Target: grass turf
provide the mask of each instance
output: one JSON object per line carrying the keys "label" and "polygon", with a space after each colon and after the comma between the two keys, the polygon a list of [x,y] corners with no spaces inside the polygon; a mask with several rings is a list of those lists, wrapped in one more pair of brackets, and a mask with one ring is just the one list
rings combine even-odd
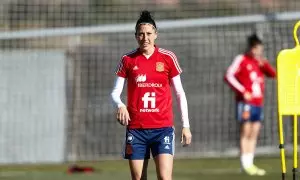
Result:
{"label": "grass turf", "polygon": [[[281,165],[280,158],[261,158],[256,158],[255,164],[260,167],[266,169],[267,175],[262,177],[254,176],[248,176],[240,172],[239,159],[235,158],[221,159],[176,159],[174,163],[173,180],[218,180],[222,179],[239,180],[248,180],[257,179],[272,180],[281,179]],[[84,162],[77,163],[79,165],[85,165],[94,167],[96,171],[90,174],[67,174],[66,172],[69,164],[51,165],[10,165],[8,166],[4,165],[0,166],[0,180],[125,180],[130,179],[130,175],[127,161],[123,160],[117,161]],[[156,179],[155,168],[153,162],[150,160],[148,171],[148,180]],[[292,161],[289,157],[287,161],[287,180],[291,179]]]}

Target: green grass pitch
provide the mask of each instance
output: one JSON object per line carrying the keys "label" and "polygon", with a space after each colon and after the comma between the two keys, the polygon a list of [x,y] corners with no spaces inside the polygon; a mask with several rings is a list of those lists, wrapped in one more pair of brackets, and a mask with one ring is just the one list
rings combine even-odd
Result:
{"label": "green grass pitch", "polygon": [[[239,158],[216,159],[218,158],[210,159],[175,159],[174,164],[173,180],[218,180],[222,179],[239,180],[257,180],[261,179],[266,180],[272,180],[281,179],[281,163],[279,157],[268,158],[260,157],[255,160],[255,164],[266,169],[267,175],[262,177],[254,176],[248,176],[240,172],[239,162]],[[130,179],[130,175],[127,161],[123,160],[118,160],[114,161],[86,162],[77,163],[79,165],[86,165],[94,167],[96,171],[90,174],[66,174],[68,164],[54,165],[0,165],[0,180],[125,180]],[[156,176],[153,161],[150,160],[148,172],[148,179],[152,180],[156,179]],[[288,158],[287,163],[288,172],[287,179],[291,179],[291,175],[292,163],[291,158]]]}

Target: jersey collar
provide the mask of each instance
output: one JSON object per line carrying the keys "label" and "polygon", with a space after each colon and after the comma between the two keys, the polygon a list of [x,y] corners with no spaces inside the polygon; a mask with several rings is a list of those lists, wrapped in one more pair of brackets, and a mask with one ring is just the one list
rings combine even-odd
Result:
{"label": "jersey collar", "polygon": [[[152,59],[152,58],[157,56],[158,52],[158,48],[159,49],[157,45],[154,45],[155,50],[154,50],[153,54],[147,59]],[[139,55],[145,57],[139,49],[138,47],[137,49],[137,53],[138,51]]]}

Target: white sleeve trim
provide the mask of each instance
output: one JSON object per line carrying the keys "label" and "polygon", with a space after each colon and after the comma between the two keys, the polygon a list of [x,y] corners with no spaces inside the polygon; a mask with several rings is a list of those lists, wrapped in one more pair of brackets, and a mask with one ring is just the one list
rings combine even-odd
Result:
{"label": "white sleeve trim", "polygon": [[121,77],[117,77],[115,81],[115,84],[113,89],[111,93],[111,97],[114,104],[114,106],[119,107],[126,106],[122,101],[120,95],[121,97],[121,93],[122,93],[125,82],[125,78]]}
{"label": "white sleeve trim", "polygon": [[177,99],[177,103],[179,104],[179,108],[181,113],[181,118],[183,128],[184,127],[188,127],[189,129],[190,125],[188,115],[188,108],[187,101],[186,97],[185,92],[182,85],[180,75],[178,75],[172,78],[172,84],[173,84]]}
{"label": "white sleeve trim", "polygon": [[242,55],[238,55],[234,60],[232,64],[230,65],[226,74],[227,79],[233,87],[234,87],[239,91],[242,93],[245,91],[245,87],[240,83],[239,82],[234,75],[237,72],[240,65],[243,59],[243,56]]}

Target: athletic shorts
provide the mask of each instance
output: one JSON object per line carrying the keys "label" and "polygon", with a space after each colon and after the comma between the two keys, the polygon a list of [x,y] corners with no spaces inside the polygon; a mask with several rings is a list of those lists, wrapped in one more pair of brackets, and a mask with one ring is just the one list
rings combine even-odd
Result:
{"label": "athletic shorts", "polygon": [[167,128],[147,129],[127,129],[126,132],[126,137],[125,146],[123,151],[123,155],[124,159],[138,160],[139,159],[149,159],[150,157],[150,151],[152,155],[152,157],[155,157],[160,154],[169,154],[174,155],[174,139],[175,141],[174,128],[172,127],[165,127]]}
{"label": "athletic shorts", "polygon": [[238,102],[237,105],[237,120],[240,122],[253,122],[262,121],[263,119],[263,108],[260,106],[256,106],[248,104],[244,102]]}

